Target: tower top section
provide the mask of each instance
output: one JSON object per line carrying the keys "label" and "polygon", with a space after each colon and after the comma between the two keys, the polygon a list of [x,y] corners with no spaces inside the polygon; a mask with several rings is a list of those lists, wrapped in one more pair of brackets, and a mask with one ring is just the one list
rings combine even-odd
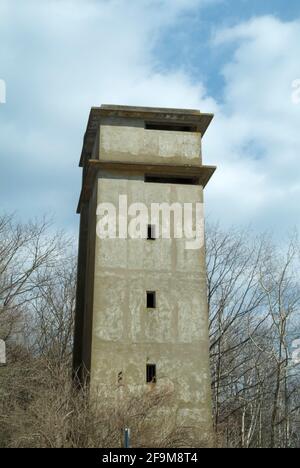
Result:
{"label": "tower top section", "polygon": [[205,166],[202,162],[202,153],[201,146],[202,138],[213,118],[213,114],[202,113],[198,110],[140,107],[112,105],[105,105],[98,107],[92,107],[90,113],[83,142],[80,164],[83,168],[82,188],[77,212],[80,212],[82,204],[90,199],[96,177],[100,177],[104,173],[121,175],[126,178],[128,174],[149,180],[154,177],[169,181],[174,180],[205,187],[215,170],[215,166]]}
{"label": "tower top section", "polygon": [[118,105],[104,104],[99,107],[92,107],[90,112],[86,130],[84,137],[82,151],[80,161],[80,166],[84,165],[86,161],[90,159],[92,154],[99,127],[103,123],[111,125],[122,125],[122,122],[131,121],[132,125],[138,127],[143,126],[148,129],[190,132],[199,133],[202,138],[213,118],[213,114],[209,113],[201,113],[200,110],[188,109],[165,108],[149,107],[124,106]]}

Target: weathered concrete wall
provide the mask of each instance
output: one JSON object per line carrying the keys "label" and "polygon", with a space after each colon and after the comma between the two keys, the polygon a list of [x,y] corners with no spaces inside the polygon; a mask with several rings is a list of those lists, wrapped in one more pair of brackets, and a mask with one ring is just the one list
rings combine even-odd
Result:
{"label": "weathered concrete wall", "polygon": [[93,153],[93,158],[105,161],[112,161],[135,162],[159,164],[191,165],[198,166],[202,164],[201,151],[201,137],[200,133],[189,132],[150,130],[139,127],[120,125],[101,125],[96,141]]}
{"label": "weathered concrete wall", "polygon": [[[205,264],[205,250],[185,250],[185,239],[158,239],[151,241],[140,239],[100,239],[96,236],[93,316],[91,376],[92,384],[110,392],[118,386],[118,373],[123,372],[123,384],[129,388],[146,386],[146,363],[157,364],[157,386],[165,384],[173,386],[176,399],[173,410],[180,423],[200,427],[204,438],[211,434],[211,411],[208,348],[208,327]],[[110,202],[117,206],[119,195],[128,194],[128,204],[135,202],[144,202],[148,207],[152,203],[201,202],[203,195],[201,186],[145,183],[140,177],[127,177],[123,175],[118,178],[107,175],[97,180],[97,202]],[[152,310],[146,308],[146,294],[148,290],[157,292],[157,308]]]}

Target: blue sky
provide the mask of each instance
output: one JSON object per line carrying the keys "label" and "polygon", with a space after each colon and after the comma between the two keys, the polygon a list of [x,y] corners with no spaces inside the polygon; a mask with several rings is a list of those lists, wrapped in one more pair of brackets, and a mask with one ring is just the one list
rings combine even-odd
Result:
{"label": "blue sky", "polygon": [[296,0],[283,1],[231,0],[43,0],[0,0],[0,78],[6,82],[6,103],[0,103],[0,184],[1,210],[8,212],[15,211],[24,219],[45,214],[53,215],[58,226],[76,233],[78,221],[75,211],[79,194],[81,174],[78,165],[83,136],[90,107],[104,103],[200,108],[204,112],[215,112],[215,118],[203,142],[204,162],[218,165],[218,172],[206,190],[206,211],[210,218],[225,224],[250,224],[259,231],[268,229],[281,233],[299,224],[300,184],[299,178],[300,162],[300,104],[292,99],[292,83],[300,77],[300,2]]}

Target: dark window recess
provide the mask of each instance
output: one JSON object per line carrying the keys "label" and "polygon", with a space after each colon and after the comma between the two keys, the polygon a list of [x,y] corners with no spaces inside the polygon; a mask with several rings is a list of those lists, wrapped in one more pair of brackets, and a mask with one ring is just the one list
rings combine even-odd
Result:
{"label": "dark window recess", "polygon": [[146,367],[146,382],[149,383],[155,383],[156,381],[156,365],[154,364],[147,364]]}
{"label": "dark window recess", "polygon": [[185,125],[176,124],[164,123],[146,122],[145,125],[145,129],[153,130],[168,131],[190,132],[196,132],[197,128],[195,126]]}
{"label": "dark window recess", "polygon": [[144,181],[150,183],[165,183],[174,184],[193,185],[198,185],[199,181],[197,177],[177,177],[153,175],[145,175],[144,177]]}
{"label": "dark window recess", "polygon": [[155,232],[155,226],[153,225],[148,225],[147,232],[147,239],[150,240],[154,240],[156,239]]}
{"label": "dark window recess", "polygon": [[156,293],[152,291],[147,291],[147,308],[156,308]]}

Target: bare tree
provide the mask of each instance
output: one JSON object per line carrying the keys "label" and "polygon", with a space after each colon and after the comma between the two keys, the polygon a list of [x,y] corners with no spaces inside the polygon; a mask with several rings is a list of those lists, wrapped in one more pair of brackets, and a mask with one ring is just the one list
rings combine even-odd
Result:
{"label": "bare tree", "polygon": [[38,355],[47,357],[52,361],[64,363],[70,361],[72,351],[73,327],[75,303],[76,279],[76,264],[74,256],[66,257],[53,267],[46,281],[38,281],[37,289],[38,293],[31,305],[32,313],[32,327],[34,339],[33,344],[35,351]]}
{"label": "bare tree", "polygon": [[[107,400],[89,399],[86,386],[75,394],[71,385],[70,358],[72,346],[76,269],[72,245],[62,233],[53,233],[51,226],[46,220],[18,224],[13,216],[1,216],[0,221],[0,337],[8,342],[9,359],[7,367],[0,367],[0,424],[3,429],[0,436],[0,446],[50,446],[120,446],[120,427],[133,423],[137,429],[134,439],[136,446],[150,443],[147,422],[171,395],[137,395],[133,400],[127,395],[111,406]],[[300,337],[300,321],[299,244],[296,234],[284,245],[276,245],[269,235],[255,236],[248,230],[231,229],[223,230],[216,224],[207,229],[207,274],[212,385],[215,427],[219,446],[250,448],[255,447],[300,447],[300,377],[299,360],[293,357],[292,343]],[[157,429],[157,438],[151,440],[152,446],[177,446],[202,443],[189,440],[189,434],[182,429],[173,427],[168,420]]]}
{"label": "bare tree", "polygon": [[61,257],[65,247],[65,239],[61,233],[51,234],[50,223],[44,219],[34,222],[20,223],[16,221],[14,216],[2,215],[0,219],[0,338],[7,340],[14,334],[18,332],[24,324],[24,312],[39,295],[42,284],[46,284],[54,266]]}
{"label": "bare tree", "polygon": [[299,281],[299,268],[297,252],[298,244],[296,236],[291,240],[284,255],[280,249],[272,243],[270,236],[253,237],[249,232],[234,229],[223,232],[219,226],[213,226],[208,231],[207,250],[208,297],[209,301],[211,349],[212,387],[214,399],[214,415],[216,431],[223,431],[227,445],[237,447],[283,447],[294,446],[296,441],[295,432],[296,422],[299,412],[299,372],[291,360],[291,337],[295,335],[295,326],[300,322],[299,302],[300,298]]}

